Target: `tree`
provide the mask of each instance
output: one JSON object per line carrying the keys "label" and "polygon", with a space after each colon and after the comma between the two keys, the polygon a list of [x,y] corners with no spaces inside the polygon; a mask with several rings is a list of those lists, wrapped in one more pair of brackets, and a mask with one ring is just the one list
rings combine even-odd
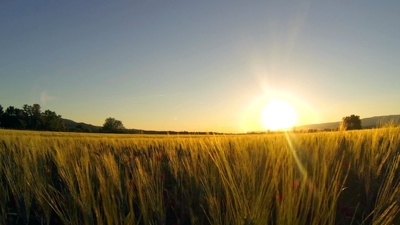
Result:
{"label": "tree", "polygon": [[2,115],[1,118],[1,123],[2,127],[6,128],[17,129],[25,129],[26,125],[26,124],[23,117],[23,111],[20,109],[16,108],[10,105]]}
{"label": "tree", "polygon": [[42,125],[44,130],[55,131],[62,131],[66,130],[64,123],[61,117],[61,115],[57,115],[55,112],[48,110],[47,110],[41,114],[42,118],[41,117]]}
{"label": "tree", "polygon": [[23,114],[25,118],[24,119],[27,125],[27,129],[38,130],[44,129],[43,126],[42,121],[41,108],[39,104],[34,104],[31,106],[26,104],[24,105],[23,106]]}
{"label": "tree", "polygon": [[42,122],[41,112],[41,108],[39,104],[33,104],[32,107],[32,128],[36,130],[40,130],[43,129]]}
{"label": "tree", "polygon": [[2,126],[5,128],[16,128],[15,125],[17,123],[16,118],[15,108],[13,106],[9,106],[5,111],[2,116]]}
{"label": "tree", "polygon": [[104,125],[103,123],[102,131],[107,132],[119,132],[125,129],[121,121],[117,120],[114,118],[109,117],[109,118],[106,119]]}
{"label": "tree", "polygon": [[4,111],[3,107],[0,105],[0,127],[2,127],[2,124]]}
{"label": "tree", "polygon": [[353,115],[345,117],[342,118],[342,121],[339,128],[341,130],[357,130],[362,128],[361,123],[361,121],[360,116],[356,115],[353,114]]}
{"label": "tree", "polygon": [[27,129],[34,129],[33,124],[33,111],[32,106],[26,104],[24,105],[23,106],[23,112],[27,126]]}
{"label": "tree", "polygon": [[10,106],[4,111],[3,107],[0,104],[0,127],[4,128],[15,129],[45,130],[56,131],[62,131],[66,130],[64,122],[60,115],[57,115],[55,112],[48,110],[41,112],[41,108],[39,104],[33,104],[32,106],[25,104],[21,109],[11,106]]}

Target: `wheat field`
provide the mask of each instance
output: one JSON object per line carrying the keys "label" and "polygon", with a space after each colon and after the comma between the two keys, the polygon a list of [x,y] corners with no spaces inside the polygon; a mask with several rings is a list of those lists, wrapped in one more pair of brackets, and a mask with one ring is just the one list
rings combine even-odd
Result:
{"label": "wheat field", "polygon": [[118,135],[42,132],[0,130],[0,224],[69,224],[73,225],[112,224],[216,224],[249,225],[267,224],[292,225],[310,224],[314,225],[369,224],[379,225],[400,224],[400,154],[400,128],[383,128],[370,130],[303,134],[290,133],[255,135],[214,135],[192,136],[142,135]]}

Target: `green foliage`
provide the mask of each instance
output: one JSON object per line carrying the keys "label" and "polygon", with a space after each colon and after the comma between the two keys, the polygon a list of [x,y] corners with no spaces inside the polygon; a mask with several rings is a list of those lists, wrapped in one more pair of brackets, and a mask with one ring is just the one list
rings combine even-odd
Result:
{"label": "green foliage", "polygon": [[0,112],[0,127],[4,128],[17,129],[39,130],[58,131],[65,131],[66,129],[63,121],[60,115],[57,115],[55,112],[48,110],[41,112],[41,108],[39,104],[33,104],[32,106],[25,104],[21,109],[9,106],[3,114],[1,109]]}
{"label": "green foliage", "polygon": [[41,114],[41,121],[43,126],[46,130],[53,131],[62,131],[66,130],[65,126],[62,119],[61,120],[61,115],[57,115],[55,112],[48,110],[47,110]]}
{"label": "green foliage", "polygon": [[125,129],[121,121],[117,120],[114,118],[109,117],[109,118],[106,119],[104,125],[103,123],[102,131],[105,132],[115,133],[116,132],[120,132]]}
{"label": "green foliage", "polygon": [[353,114],[353,115],[345,117],[342,118],[342,121],[339,128],[341,130],[357,130],[362,129],[360,116],[356,115]]}

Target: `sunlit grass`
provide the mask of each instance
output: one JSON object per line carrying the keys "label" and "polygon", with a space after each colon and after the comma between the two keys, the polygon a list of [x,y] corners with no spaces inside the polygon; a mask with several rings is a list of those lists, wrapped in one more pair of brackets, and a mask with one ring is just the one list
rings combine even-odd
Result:
{"label": "sunlit grass", "polygon": [[13,224],[10,220],[29,221],[38,221],[44,224],[241,224],[380,224],[400,224],[399,207],[400,192],[399,173],[400,128],[390,128],[359,131],[304,134],[233,135],[223,136],[173,136],[81,134],[0,130],[0,176],[0,199],[0,224]]}

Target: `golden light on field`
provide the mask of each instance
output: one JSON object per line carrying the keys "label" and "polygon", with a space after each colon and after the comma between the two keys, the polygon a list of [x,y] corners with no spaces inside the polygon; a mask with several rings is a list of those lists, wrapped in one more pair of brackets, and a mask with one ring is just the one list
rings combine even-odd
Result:
{"label": "golden light on field", "polygon": [[297,114],[293,106],[286,102],[282,100],[275,99],[271,99],[269,103],[265,107],[261,114],[261,118],[262,124],[265,129],[274,130],[285,130],[291,128],[296,124],[297,120]]}

